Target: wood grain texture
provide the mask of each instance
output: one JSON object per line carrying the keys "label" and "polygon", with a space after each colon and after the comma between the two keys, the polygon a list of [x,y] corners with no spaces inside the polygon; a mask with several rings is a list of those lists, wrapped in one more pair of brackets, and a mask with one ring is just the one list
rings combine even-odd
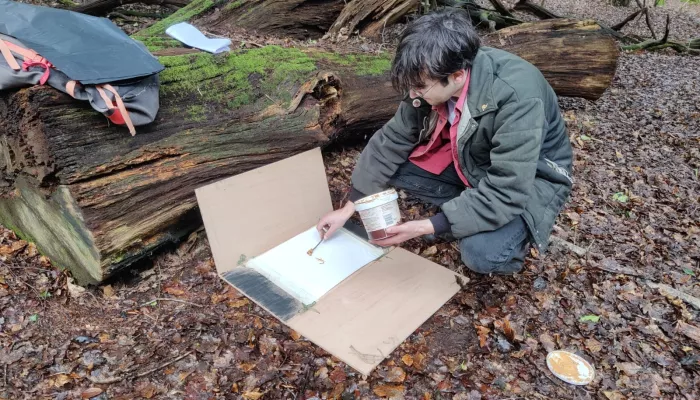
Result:
{"label": "wood grain texture", "polygon": [[559,96],[581,97],[591,100],[599,99],[612,82],[616,69],[620,50],[616,41],[608,35],[604,34],[600,26],[592,20],[584,21],[561,19],[551,19],[543,21],[523,24],[502,29],[488,36],[487,40],[495,46],[518,55],[538,67]]}

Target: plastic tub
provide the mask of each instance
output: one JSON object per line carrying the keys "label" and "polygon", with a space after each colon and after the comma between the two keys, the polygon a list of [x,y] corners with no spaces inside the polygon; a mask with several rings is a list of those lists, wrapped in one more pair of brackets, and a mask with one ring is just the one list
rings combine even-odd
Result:
{"label": "plastic tub", "polygon": [[398,205],[398,195],[395,189],[388,190],[365,197],[355,202],[355,208],[359,213],[365,228],[370,238],[375,240],[382,239],[389,237],[386,231],[386,228],[397,225],[401,222],[401,217]]}

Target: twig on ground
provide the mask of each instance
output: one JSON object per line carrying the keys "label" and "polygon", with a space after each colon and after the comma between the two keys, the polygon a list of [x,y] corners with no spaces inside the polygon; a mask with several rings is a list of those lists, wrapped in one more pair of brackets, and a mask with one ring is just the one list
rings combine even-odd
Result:
{"label": "twig on ground", "polygon": [[581,247],[567,241],[551,234],[550,238],[550,242],[565,248],[570,251],[574,253],[580,257],[584,257],[587,253],[587,250]]}
{"label": "twig on ground", "polygon": [[[646,49],[656,49],[666,47],[674,47],[672,46],[662,46],[667,44],[669,34],[670,30],[670,17],[667,13],[666,19],[666,23],[665,32],[663,38],[659,40],[649,40],[636,44],[621,47],[623,50],[630,51]],[[688,48],[685,49],[688,50]]]}
{"label": "twig on ground", "polygon": [[506,6],[499,0],[489,0],[490,2],[499,13],[505,16],[509,17],[513,17],[512,13],[508,10]]}
{"label": "twig on ground", "polygon": [[658,289],[661,293],[665,295],[670,295],[679,298],[699,310],[700,310],[700,299],[669,286],[662,283],[657,283],[650,281],[644,282],[651,288]]}
{"label": "twig on ground", "polygon": [[164,368],[188,356],[194,352],[194,350],[192,350],[188,352],[164,364],[160,366],[142,373],[136,375],[136,378],[141,378],[152,373]]}
{"label": "twig on ground", "polygon": [[11,268],[8,270],[13,277],[13,280],[17,281],[25,285],[35,292],[36,295],[40,297],[41,295],[39,291],[31,285],[18,278],[16,274],[15,275]]}
{"label": "twig on ground", "polygon": [[111,12],[106,16],[109,18],[117,18],[122,20],[127,23],[139,23],[140,21],[130,18],[127,16],[119,12]]}
{"label": "twig on ground", "polygon": [[612,273],[638,277],[647,278],[649,277],[646,274],[633,270],[630,268],[622,266],[610,267],[612,266],[606,266],[596,263],[591,266],[601,270]]}
{"label": "twig on ground", "polygon": [[140,308],[151,304],[156,301],[169,301],[182,303],[187,304],[198,307],[203,307],[202,305],[183,300],[171,298],[156,298],[149,301],[138,306],[137,308]]}
{"label": "twig on ground", "polygon": [[[109,384],[119,382],[130,376],[134,372],[133,369],[128,371],[123,375],[104,379],[100,379],[89,376],[87,376],[88,380],[95,384]],[[157,367],[141,373],[136,375],[135,374],[135,378],[141,378],[168,366],[188,356],[194,352],[194,350],[192,350],[168,362]]]}
{"label": "twig on ground", "polygon": [[95,378],[91,376],[87,376],[88,380],[95,384],[110,384],[114,383],[119,382],[124,378],[120,376],[110,378],[102,379]]}

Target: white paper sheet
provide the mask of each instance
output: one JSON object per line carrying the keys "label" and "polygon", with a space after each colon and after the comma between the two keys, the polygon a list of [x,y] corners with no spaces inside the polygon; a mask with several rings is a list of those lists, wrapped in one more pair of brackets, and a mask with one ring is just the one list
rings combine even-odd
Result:
{"label": "white paper sheet", "polygon": [[305,304],[312,304],[346,278],[364,266],[384,254],[384,250],[376,247],[355,236],[344,229],[337,230],[332,237],[326,240],[317,247],[312,256],[307,255],[307,251],[313,248],[319,241],[320,237],[314,226],[306,231],[249,261],[246,266],[255,269],[282,289]]}
{"label": "white paper sheet", "polygon": [[217,54],[226,51],[230,51],[231,40],[220,38],[208,38],[195,27],[185,22],[183,22],[171,26],[166,29],[165,33],[189,46],[203,50],[212,53]]}

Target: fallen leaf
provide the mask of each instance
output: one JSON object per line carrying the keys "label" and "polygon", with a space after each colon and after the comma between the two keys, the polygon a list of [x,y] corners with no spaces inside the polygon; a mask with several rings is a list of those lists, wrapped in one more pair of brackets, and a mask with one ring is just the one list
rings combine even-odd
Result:
{"label": "fallen leaf", "polygon": [[232,308],[239,308],[249,304],[249,300],[247,298],[243,298],[238,300],[232,301],[227,303],[228,306]]}
{"label": "fallen leaf", "polygon": [[691,325],[679,320],[676,329],[683,334],[689,338],[693,340],[700,346],[700,328],[694,327],[696,326]]}
{"label": "fallen leaf", "polygon": [[76,298],[80,297],[81,296],[85,293],[86,289],[73,283],[74,282],[73,278],[68,277],[66,281],[67,283],[68,291],[71,297]]}
{"label": "fallen leaf", "polygon": [[151,399],[155,396],[157,392],[157,388],[152,383],[148,381],[144,381],[136,385],[135,390],[143,397],[147,399]]}
{"label": "fallen leaf", "polygon": [[398,397],[403,396],[405,389],[403,385],[379,385],[374,388],[373,391],[377,396],[384,397]]}
{"label": "fallen leaf", "polygon": [[590,338],[592,339],[586,339],[585,341],[585,345],[591,352],[596,353],[602,350],[602,344],[598,341],[595,339]]}
{"label": "fallen leaf", "polygon": [[11,253],[12,255],[12,247],[6,245],[4,246],[0,246],[0,256],[9,256]]}
{"label": "fallen leaf", "polygon": [[592,314],[588,314],[590,315],[585,315],[581,317],[580,317],[579,321],[582,322],[591,322],[595,323],[599,322],[600,318],[600,316]]}
{"label": "fallen leaf", "polygon": [[621,192],[618,192],[613,195],[613,200],[623,203],[626,203],[629,199],[629,198],[625,193]]}
{"label": "fallen leaf", "polygon": [[479,337],[480,347],[484,347],[485,346],[488,339],[488,333],[492,331],[489,328],[482,326],[477,325],[476,327],[478,336]]}
{"label": "fallen leaf", "polygon": [[339,383],[337,384],[336,384],[333,390],[330,394],[328,398],[329,399],[342,399],[342,395],[345,390],[345,384],[343,383]]}
{"label": "fallen leaf", "polygon": [[204,275],[212,271],[212,260],[209,260],[205,261],[200,261],[195,268],[195,269],[198,274]]}
{"label": "fallen leaf", "polygon": [[175,287],[168,287],[164,289],[164,292],[172,295],[178,297],[183,296],[185,293],[185,291],[179,288]]}
{"label": "fallen leaf", "polygon": [[494,321],[494,327],[499,330],[502,331],[509,341],[514,342],[515,340],[515,332],[512,327],[509,320],[508,319],[504,319],[502,320],[498,320]]}
{"label": "fallen leaf", "polygon": [[423,251],[421,255],[424,256],[431,256],[436,254],[437,252],[437,248],[436,246],[432,246]]}
{"label": "fallen leaf", "polygon": [[635,374],[639,372],[642,368],[642,367],[633,362],[624,362],[620,363],[615,363],[615,368],[619,371],[621,371],[630,376]]}
{"label": "fallen leaf", "polygon": [[47,257],[42,255],[39,259],[39,262],[42,268],[49,268],[51,265],[50,259]]}
{"label": "fallen leaf", "polygon": [[103,392],[102,388],[92,387],[87,389],[81,393],[81,398],[85,399],[89,399],[97,396],[103,393]]}
{"label": "fallen leaf", "polygon": [[64,374],[57,374],[53,379],[53,386],[57,387],[61,387],[65,385],[71,381],[71,379],[68,375]]}
{"label": "fallen leaf", "polygon": [[8,246],[7,245],[1,246],[0,247],[0,255],[6,256],[9,255],[13,255],[26,247],[28,243],[27,242],[23,240],[19,240],[12,243]]}
{"label": "fallen leaf", "polygon": [[409,354],[405,354],[401,359],[404,364],[408,366],[412,366],[414,361],[413,362],[413,357]]}
{"label": "fallen leaf", "polygon": [[338,383],[344,382],[346,379],[346,375],[343,368],[339,366],[337,366],[329,375],[330,378],[333,382]]}
{"label": "fallen leaf", "polygon": [[603,393],[606,397],[607,399],[612,400],[626,400],[626,399],[620,392],[616,391],[604,391]]}
{"label": "fallen leaf", "polygon": [[102,287],[102,288],[104,296],[109,298],[110,297],[114,297],[115,293],[114,290],[111,285],[106,285]]}
{"label": "fallen leaf", "polygon": [[324,380],[328,378],[328,368],[324,366],[322,366],[316,371],[314,375],[322,380]]}
{"label": "fallen leaf", "polygon": [[27,257],[32,258],[39,254],[36,245],[33,243],[29,243],[27,247]]}
{"label": "fallen leaf", "polygon": [[297,332],[294,330],[290,330],[290,336],[291,336],[293,340],[298,341],[301,337],[301,335]]}
{"label": "fallen leaf", "polygon": [[385,381],[393,383],[400,383],[404,381],[406,377],[406,374],[404,370],[400,367],[394,367],[389,370],[385,379]]}
{"label": "fallen leaf", "polygon": [[261,398],[264,394],[264,392],[260,392],[257,390],[254,391],[250,391],[243,393],[242,397],[248,400],[257,400]]}
{"label": "fallen leaf", "polygon": [[444,379],[437,385],[436,389],[441,392],[451,389],[451,384],[449,379]]}
{"label": "fallen leaf", "polygon": [[550,335],[546,333],[542,333],[539,337],[540,342],[548,353],[549,352],[556,350],[556,345],[553,339]]}
{"label": "fallen leaf", "polygon": [[422,353],[416,353],[413,357],[413,367],[419,370],[421,370],[425,368],[425,367],[424,363],[426,359],[426,355]]}
{"label": "fallen leaf", "polygon": [[249,372],[255,368],[257,364],[253,363],[243,363],[239,365],[239,368],[245,372]]}

